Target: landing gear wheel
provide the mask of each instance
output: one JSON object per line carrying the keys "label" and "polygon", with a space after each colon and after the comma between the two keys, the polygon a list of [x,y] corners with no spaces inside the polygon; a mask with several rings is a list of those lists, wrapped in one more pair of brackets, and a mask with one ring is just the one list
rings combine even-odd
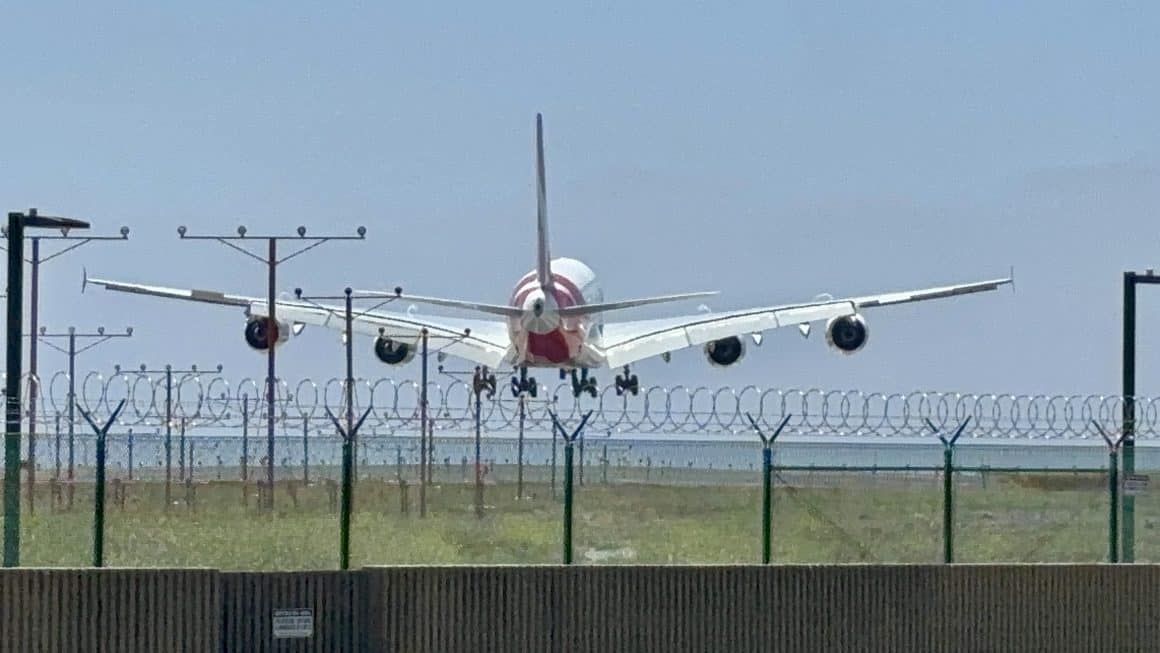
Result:
{"label": "landing gear wheel", "polygon": [[617,375],[615,381],[617,396],[623,395],[626,391],[635,396],[639,393],[639,381],[636,375],[631,375],[628,366],[625,366],[623,376]]}
{"label": "landing gear wheel", "polygon": [[586,389],[592,398],[596,398],[598,391],[597,382],[595,377],[590,377],[587,381],[587,387]]}
{"label": "landing gear wheel", "polygon": [[537,395],[537,385],[535,377],[528,377],[522,383],[518,377],[513,376],[511,380],[512,392],[514,397],[519,397],[521,392],[526,392],[534,399]]}
{"label": "landing gear wheel", "polygon": [[571,380],[573,395],[575,397],[579,397],[581,393],[586,392],[590,394],[594,399],[597,395],[598,391],[597,381],[595,377],[589,377],[587,368],[583,368],[578,375],[576,370],[571,370]]}

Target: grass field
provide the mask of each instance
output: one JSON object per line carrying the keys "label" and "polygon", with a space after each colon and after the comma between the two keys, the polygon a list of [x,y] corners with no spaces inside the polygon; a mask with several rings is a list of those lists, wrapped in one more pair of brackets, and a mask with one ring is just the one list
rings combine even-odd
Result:
{"label": "grass field", "polygon": [[[174,484],[171,508],[163,511],[163,485],[154,481],[126,486],[123,506],[111,487],[108,492],[105,553],[106,566],[191,566],[263,570],[333,569],[338,567],[339,517],[328,483],[279,485],[273,517],[258,512],[256,486],[224,481],[197,483],[192,503],[186,503],[186,488]],[[407,512],[402,512],[400,487],[386,480],[363,480],[357,485],[352,533],[352,566],[387,564],[556,563],[562,559],[562,490],[554,500],[549,484],[539,481],[527,487],[528,498],[517,501],[514,482],[486,486],[484,519],[474,517],[473,486],[454,479],[427,488],[427,515],[419,515],[417,485],[407,486]],[[761,485],[705,482],[703,473],[687,483],[671,475],[662,481],[605,483],[590,478],[575,493],[575,560],[579,563],[759,563],[761,548]],[[943,503],[941,482],[938,478],[845,473],[779,477],[774,496],[773,553],[774,562],[937,562],[942,560]],[[955,560],[962,562],[1004,561],[1097,562],[1108,559],[1108,492],[1099,476],[1054,475],[996,475],[985,482],[960,479],[955,488]],[[72,510],[53,507],[48,487],[40,489],[38,511],[22,519],[22,565],[29,566],[90,565],[92,545],[92,486],[78,485]],[[1156,502],[1146,495],[1137,500],[1137,561],[1160,559],[1160,541],[1152,527],[1160,523]]]}

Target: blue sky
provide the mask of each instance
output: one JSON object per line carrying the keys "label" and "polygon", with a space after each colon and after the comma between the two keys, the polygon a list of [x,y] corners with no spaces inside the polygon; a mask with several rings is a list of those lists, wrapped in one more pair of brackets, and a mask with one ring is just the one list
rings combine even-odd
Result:
{"label": "blue sky", "polygon": [[[334,294],[346,285],[408,288],[409,292],[500,302],[534,261],[533,124],[536,111],[545,113],[552,253],[582,258],[601,275],[608,298],[708,289],[722,290],[714,310],[997,277],[1016,266],[1017,290],[868,312],[871,343],[855,357],[828,351],[819,331],[806,342],[792,330],[772,334],[735,369],[713,370],[694,349],[637,367],[643,382],[1011,393],[1117,393],[1119,386],[1121,272],[1160,264],[1158,145],[1160,11],[1150,5],[1010,3],[686,3],[363,6],[346,3],[202,3],[7,6],[0,13],[7,41],[0,65],[4,207],[84,217],[102,234],[130,225],[130,242],[85,248],[44,268],[42,322],[50,328],[134,325],[138,337],[88,352],[79,368],[110,370],[113,363],[224,364],[231,378],[264,375],[264,358],[245,348],[238,311],[80,289],[81,268],[114,279],[262,294],[263,269],[220,245],[177,241],[177,224],[195,233],[230,232],[242,222],[253,232],[350,232],[365,223],[367,242],[331,245],[284,266],[282,288]],[[309,330],[279,356],[283,375],[323,378],[343,373],[338,335]],[[1160,395],[1160,337],[1148,328],[1160,320],[1160,289],[1145,289],[1141,305],[1139,392]],[[369,341],[360,341],[355,371],[372,377],[393,372],[373,360]],[[636,313],[642,318],[695,308],[678,305]],[[64,367],[60,356],[44,350],[42,370]],[[416,377],[414,364],[394,374]]]}

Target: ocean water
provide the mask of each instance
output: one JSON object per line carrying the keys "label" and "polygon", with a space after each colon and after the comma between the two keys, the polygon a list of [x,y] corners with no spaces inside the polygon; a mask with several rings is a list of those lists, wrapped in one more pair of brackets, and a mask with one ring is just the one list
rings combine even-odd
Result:
{"label": "ocean water", "polygon": [[[760,470],[763,448],[757,437],[634,434],[585,433],[574,445],[589,464],[605,460],[618,467],[653,467],[704,470]],[[771,446],[776,466],[930,468],[942,466],[944,446],[937,438],[880,438],[861,436],[783,436]],[[961,439],[954,448],[955,466],[1055,470],[1107,468],[1110,451],[1102,440],[1041,440],[986,438]],[[244,447],[246,464],[252,468],[264,467],[268,444],[265,433],[254,433],[244,438],[234,433],[199,432],[172,436],[169,447],[173,467],[189,465],[199,474],[212,476],[242,463]],[[274,443],[275,468],[290,477],[299,474],[306,457],[314,468],[341,464],[341,439],[332,433],[312,432],[308,435],[277,434]],[[131,465],[140,475],[165,467],[167,438],[161,433],[117,433],[108,435],[106,458],[110,475],[125,475]],[[398,468],[419,463],[419,438],[414,434],[367,434],[358,439],[358,464],[367,468]],[[475,458],[475,437],[471,433],[436,431],[430,457],[436,465],[465,465]],[[42,474],[69,467],[68,435],[50,433],[37,436],[36,467]],[[515,465],[520,447],[516,433],[488,433],[480,437],[481,460],[493,465]],[[528,432],[524,439],[524,463],[533,466],[562,461],[564,441],[542,432]],[[73,463],[82,477],[95,465],[96,448],[93,434],[77,432],[73,438]],[[1144,440],[1136,445],[1137,470],[1160,469],[1160,446]]]}

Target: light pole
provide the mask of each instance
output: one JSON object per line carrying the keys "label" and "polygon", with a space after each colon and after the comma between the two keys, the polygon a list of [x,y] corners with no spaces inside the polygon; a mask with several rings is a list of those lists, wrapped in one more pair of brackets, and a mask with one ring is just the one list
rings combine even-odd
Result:
{"label": "light pole", "polygon": [[[142,375],[155,374],[165,374],[165,439],[166,477],[164,493],[165,511],[169,511],[171,503],[172,455],[173,399],[173,374],[190,375],[197,375],[201,373],[197,365],[192,365],[187,369],[182,370],[174,369],[169,363],[162,369],[149,369],[143,362],[138,368],[137,373]],[[121,365],[114,365],[115,374],[121,374]],[[216,366],[216,372],[221,374],[223,367],[219,362]]]}
{"label": "light pole", "polygon": [[[535,398],[537,394],[537,383],[534,377],[528,377],[526,366],[520,366],[518,379],[512,378],[512,391],[518,402],[518,427],[517,450],[517,500],[524,500],[524,454],[525,436],[526,404],[529,396]],[[553,430],[553,443],[555,435],[555,430]],[[581,467],[581,482],[582,480],[582,465]]]}
{"label": "light pole", "polygon": [[[421,380],[419,403],[420,436],[419,443],[419,491],[420,517],[426,517],[426,487],[432,480],[431,457],[434,447],[433,438],[434,420],[428,418],[429,406],[428,388],[429,382],[429,360],[432,353],[441,362],[445,356],[445,350],[471,335],[471,328],[465,328],[462,333],[451,332],[441,329],[436,334],[426,327],[421,327],[419,331],[417,345],[420,356]],[[364,299],[380,299],[385,300],[368,311],[364,315],[390,301],[404,299],[402,287],[396,286],[393,293],[378,291],[358,291],[357,297]],[[390,334],[385,326],[378,329],[380,341],[390,342],[397,338],[401,340],[413,337],[410,333],[398,335]],[[439,340],[445,340],[444,344],[433,351],[429,347],[432,338]],[[444,371],[443,366],[439,364],[438,371],[454,378],[454,373]],[[378,343],[376,343],[375,352],[382,359]]]}
{"label": "light pole", "polygon": [[19,566],[20,473],[21,407],[20,380],[23,370],[22,352],[23,322],[23,294],[24,232],[26,228],[57,228],[63,231],[89,228],[89,223],[71,218],[40,216],[36,209],[29,209],[28,213],[9,212],[6,235],[8,272],[7,295],[7,352],[5,458],[4,502],[4,567]]}
{"label": "light pole", "polygon": [[496,376],[490,373],[486,366],[480,367],[476,366],[473,378],[473,391],[475,395],[475,440],[474,444],[475,464],[475,510],[477,518],[482,519],[484,515],[483,488],[481,461],[481,396],[485,391],[489,399],[493,398],[496,391]]}
{"label": "light pole", "polygon": [[[429,398],[428,394],[429,376],[429,360],[430,356],[429,343],[431,335],[428,329],[424,327],[421,331],[420,341],[421,349],[420,434],[420,463],[419,467],[420,477],[419,498],[421,518],[425,517],[427,511],[426,490],[432,479],[431,465],[434,448],[433,432],[434,428],[434,419],[429,419]],[[443,350],[452,344],[470,335],[470,329],[465,329],[464,334],[448,338],[448,342],[434,352],[437,358],[443,357]],[[442,365],[438,368],[442,373]]]}
{"label": "light pole", "polygon": [[[354,414],[353,335],[354,314],[352,306],[353,298],[352,291],[348,286],[343,293],[344,307],[343,315],[344,323],[343,341],[345,354],[346,373],[344,393],[345,411],[345,425],[331,412],[329,406],[324,408],[342,439],[342,490],[340,516],[340,569],[345,570],[349,568],[350,546],[350,527],[352,508],[354,448],[358,430],[374,408],[370,405],[356,422]],[[298,299],[303,299],[301,288],[295,288],[295,294]],[[306,299],[313,304],[315,299],[335,299],[331,298],[316,297]]]}
{"label": "light pole", "polygon": [[[75,478],[75,423],[76,389],[75,359],[78,355],[114,338],[130,338],[133,334],[133,327],[126,327],[122,333],[107,333],[104,327],[98,327],[94,333],[78,333],[75,327],[70,326],[66,332],[50,333],[43,326],[33,340],[43,340],[45,345],[66,355],[68,359],[68,393],[67,400],[68,424],[67,457],[68,461],[67,476],[67,507],[71,509],[75,490],[73,485]],[[67,339],[67,347],[57,346],[52,340]],[[78,340],[88,342],[84,347],[77,348]]]}
{"label": "light pole", "polygon": [[[124,241],[128,239],[130,229],[126,226],[122,226],[118,235],[72,237],[67,228],[62,228],[60,235],[37,235],[26,237],[31,243],[31,258],[24,259],[30,264],[30,300],[29,333],[36,334],[39,329],[39,264],[48,262],[93,241]],[[29,378],[28,435],[29,447],[28,470],[28,504],[30,515],[34,509],[35,463],[35,443],[37,430],[37,402],[40,386],[40,380],[38,374],[38,339],[34,337],[30,339],[29,354]],[[67,242],[65,247],[42,258],[39,244],[43,240]],[[7,232],[6,225],[0,231]]]}
{"label": "light pole", "polygon": [[[267,478],[270,490],[267,496],[266,510],[272,513],[274,505],[274,468],[275,425],[277,417],[275,410],[276,394],[276,349],[279,338],[276,314],[276,273],[278,265],[330,241],[365,239],[366,228],[359,225],[354,236],[345,235],[307,236],[306,226],[297,227],[297,236],[248,236],[246,226],[239,226],[236,235],[188,235],[186,226],[179,226],[177,230],[180,240],[211,240],[216,241],[264,264],[267,269],[268,284],[267,307],[267,376],[266,383],[267,405]],[[309,243],[282,257],[278,256],[278,244],[279,240],[290,240],[302,243]],[[266,242],[267,252],[265,258],[235,243],[240,241]]]}
{"label": "light pole", "polygon": [[[1125,480],[1135,473],[1134,437],[1135,432],[1135,357],[1136,313],[1136,286],[1140,284],[1160,284],[1160,276],[1156,276],[1153,269],[1148,269],[1143,273],[1128,271],[1123,273],[1123,342],[1122,365],[1122,454],[1123,476]],[[1126,494],[1122,497],[1122,561],[1128,563],[1134,562],[1134,532],[1135,528],[1134,509],[1134,496]]]}

